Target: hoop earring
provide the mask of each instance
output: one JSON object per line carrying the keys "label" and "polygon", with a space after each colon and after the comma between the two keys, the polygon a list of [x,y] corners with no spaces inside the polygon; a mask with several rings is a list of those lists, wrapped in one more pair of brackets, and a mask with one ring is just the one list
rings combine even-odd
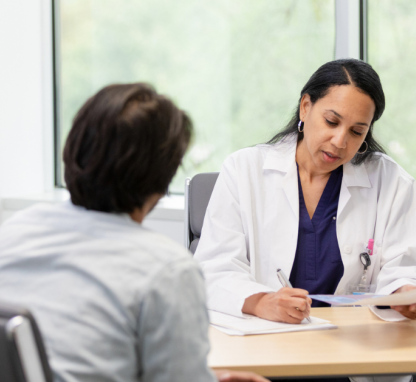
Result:
{"label": "hoop earring", "polygon": [[362,142],[366,144],[366,146],[365,150],[360,152],[361,151],[357,151],[357,154],[365,154],[363,153],[367,152],[368,148],[368,143],[366,141]]}
{"label": "hoop earring", "polygon": [[[300,120],[298,124],[298,129],[299,133],[303,133],[304,129],[304,123]],[[301,131],[302,125],[303,123],[303,128]]]}

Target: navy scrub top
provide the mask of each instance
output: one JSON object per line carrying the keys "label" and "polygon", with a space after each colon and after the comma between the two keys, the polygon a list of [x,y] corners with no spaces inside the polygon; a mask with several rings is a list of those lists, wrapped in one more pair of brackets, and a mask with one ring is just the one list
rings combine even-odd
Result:
{"label": "navy scrub top", "polygon": [[[344,270],[337,238],[336,233],[336,224],[338,204],[343,174],[343,165],[332,172],[311,220],[309,216],[304,199],[298,170],[299,206],[299,227],[297,247],[294,263],[290,276],[290,281],[293,287],[305,289],[311,294],[334,294],[339,282],[343,275]],[[325,303],[313,300],[312,307],[325,307],[330,305]]]}

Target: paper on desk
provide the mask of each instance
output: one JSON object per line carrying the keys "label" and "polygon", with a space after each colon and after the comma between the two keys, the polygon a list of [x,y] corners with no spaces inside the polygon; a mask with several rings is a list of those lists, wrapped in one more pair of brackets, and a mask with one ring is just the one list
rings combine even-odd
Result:
{"label": "paper on desk", "polygon": [[334,305],[343,305],[380,306],[408,305],[416,303],[416,289],[410,291],[388,295],[383,296],[377,295],[309,295],[310,298],[328,303]]}
{"label": "paper on desk", "polygon": [[369,306],[370,311],[383,321],[393,322],[397,322],[407,320],[409,319],[405,317],[395,310],[391,309],[379,309],[374,306]]}
{"label": "paper on desk", "polygon": [[250,315],[244,315],[244,318],[237,317],[215,311],[209,310],[210,322],[213,326],[229,335],[243,335],[260,334],[279,333],[297,331],[319,330],[332,329],[337,328],[337,326],[331,324],[329,321],[314,317],[310,317],[312,322],[310,324],[306,319],[300,324],[293,324],[283,323],[266,320]]}

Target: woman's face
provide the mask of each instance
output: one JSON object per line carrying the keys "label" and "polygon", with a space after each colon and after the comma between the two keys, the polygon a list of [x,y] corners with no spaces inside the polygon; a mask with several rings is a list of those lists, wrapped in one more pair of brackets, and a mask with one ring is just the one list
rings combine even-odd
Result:
{"label": "woman's face", "polygon": [[312,105],[308,93],[302,97],[300,108],[300,117],[304,124],[304,138],[298,145],[298,156],[307,161],[311,161],[315,171],[324,172],[329,172],[351,160],[361,147],[369,129],[375,110],[375,105],[372,99],[352,85],[332,86],[327,95],[317,101]]}

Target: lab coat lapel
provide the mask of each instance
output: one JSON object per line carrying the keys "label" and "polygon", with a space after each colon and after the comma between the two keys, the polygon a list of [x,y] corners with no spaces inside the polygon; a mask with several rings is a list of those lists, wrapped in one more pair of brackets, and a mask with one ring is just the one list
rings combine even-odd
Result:
{"label": "lab coat lapel", "polygon": [[[287,252],[285,253],[285,257],[280,259],[280,267],[289,278],[295,257],[298,237],[299,215],[299,194],[298,183],[297,168],[295,158],[293,158],[293,162],[290,166],[282,182],[282,187],[291,208],[294,214],[294,218],[290,220],[293,224],[292,230],[293,230],[291,235],[283,239],[286,243]],[[289,224],[289,219],[285,219],[287,225]]]}
{"label": "lab coat lapel", "polygon": [[272,256],[268,285],[278,290],[281,286],[276,276],[276,269],[280,267],[289,278],[295,257],[297,243],[299,219],[299,199],[298,182],[296,160],[296,139],[283,142],[279,142],[273,149],[269,151],[264,163],[263,170],[266,175],[269,170],[280,172],[278,187],[280,188],[278,213],[272,218],[276,220],[273,225],[280,234],[269,239],[272,247],[278,256]]}
{"label": "lab coat lapel", "polygon": [[[348,202],[351,197],[351,193],[349,191],[345,181],[345,175],[344,173],[341,187],[340,194],[339,198],[337,215],[339,217],[344,209]],[[345,170],[345,165],[344,168]]]}
{"label": "lab coat lapel", "polygon": [[262,170],[276,170],[285,173],[282,183],[282,187],[286,196],[288,202],[297,220],[299,217],[299,208],[298,185],[296,159],[296,148],[297,144],[296,139],[288,138],[287,141],[280,142],[276,145],[274,150],[270,151],[267,156]]}
{"label": "lab coat lapel", "polygon": [[297,172],[297,168],[295,160],[290,166],[282,182],[282,187],[284,191],[290,206],[296,218],[300,217],[299,216],[299,194],[298,185]]}
{"label": "lab coat lapel", "polygon": [[351,193],[349,189],[351,187],[358,187],[371,188],[371,184],[366,170],[365,164],[355,166],[348,162],[343,167],[343,177],[340,194],[338,206],[338,216],[340,216],[351,198]]}

